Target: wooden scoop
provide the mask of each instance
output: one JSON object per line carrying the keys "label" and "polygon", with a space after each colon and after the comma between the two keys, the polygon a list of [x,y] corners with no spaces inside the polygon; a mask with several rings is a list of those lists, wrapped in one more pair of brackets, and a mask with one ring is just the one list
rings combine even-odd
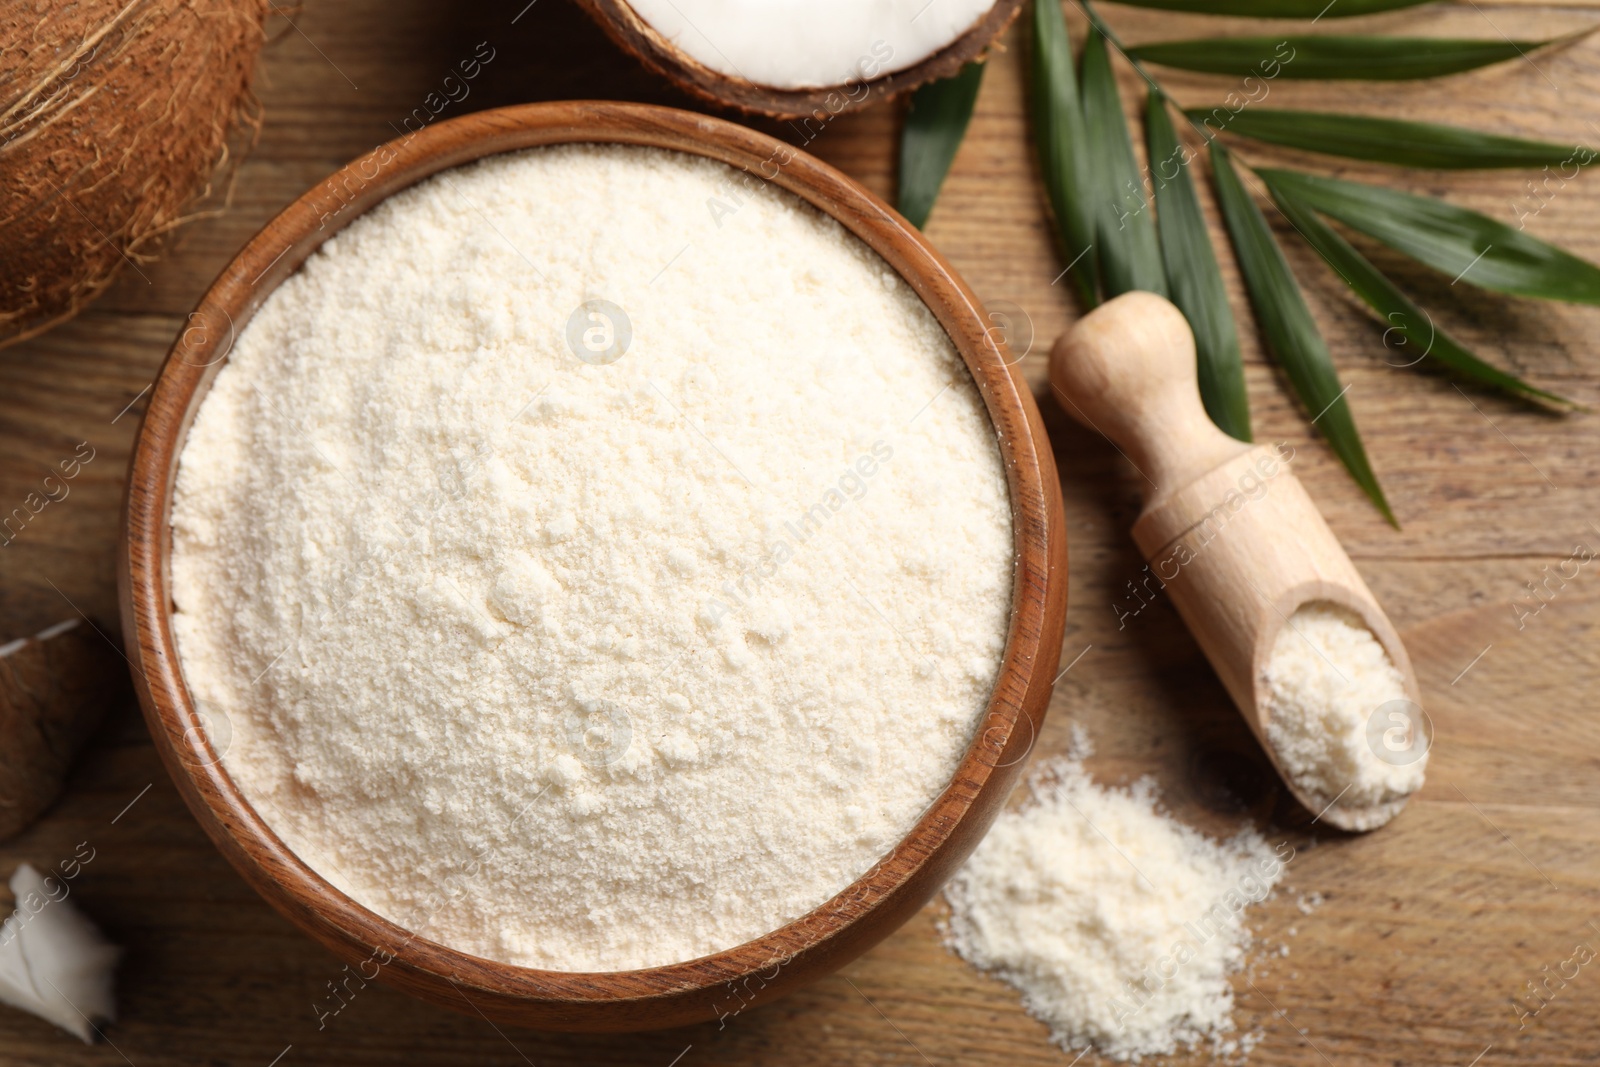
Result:
{"label": "wooden scoop", "polygon": [[1198,390],[1193,337],[1183,316],[1169,301],[1150,293],[1129,292],[1092,311],[1056,343],[1051,358],[1051,386],[1066,410],[1081,422],[1112,439],[1143,476],[1145,506],[1131,534],[1291,792],[1309,810],[1341,830],[1368,830],[1384,824],[1402,809],[1405,798],[1368,808],[1304,792],[1287,775],[1266,733],[1269,712],[1261,679],[1280,630],[1299,605],[1325,600],[1355,612],[1373,632],[1403,677],[1408,698],[1420,705],[1418,689],[1408,656],[1395,630],[1300,483],[1288,470],[1285,449],[1241,443],[1217,428],[1206,414]]}

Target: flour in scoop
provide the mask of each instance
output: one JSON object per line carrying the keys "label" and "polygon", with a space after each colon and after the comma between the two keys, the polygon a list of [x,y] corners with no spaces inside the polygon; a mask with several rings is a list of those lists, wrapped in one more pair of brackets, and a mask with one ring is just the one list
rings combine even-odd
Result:
{"label": "flour in scoop", "polygon": [[1297,787],[1323,804],[1338,803],[1346,813],[1402,800],[1423,785],[1429,740],[1420,708],[1409,699],[1403,678],[1372,631],[1350,610],[1327,602],[1315,601],[1298,607],[1279,632],[1263,676],[1268,712],[1267,735],[1284,770]]}
{"label": "flour in scoop", "polygon": [[1252,829],[1220,842],[1178,822],[1160,808],[1153,781],[1146,778],[1125,789],[1097,785],[1083,769],[1089,746],[1080,734],[1071,757],[1042,762],[1030,775],[1031,795],[1020,809],[1005,812],[947,888],[950,944],[961,956],[1019,989],[1026,1009],[1050,1028],[1052,1040],[1078,1055],[1088,1043],[1111,1059],[1132,1060],[1203,1044],[1222,1055],[1247,1050],[1253,1039],[1234,1034],[1231,974],[1242,967],[1250,937],[1243,913],[1268,895],[1295,853],[1287,841],[1274,848]]}
{"label": "flour in scoop", "polygon": [[174,625],[185,677],[229,775],[290,849],[357,902],[425,937],[485,958],[541,968],[602,971],[670,964],[732,947],[804,915],[872,868],[944,789],[983,716],[1004,649],[1012,593],[1013,539],[1007,486],[993,426],[966,368],[931,312],[884,261],[836,223],[793,197],[698,156],[622,146],[559,146],[500,156],[446,172],[383,201],[330,241],[271,295],[239,338],[199,411],[181,458],[173,515]]}

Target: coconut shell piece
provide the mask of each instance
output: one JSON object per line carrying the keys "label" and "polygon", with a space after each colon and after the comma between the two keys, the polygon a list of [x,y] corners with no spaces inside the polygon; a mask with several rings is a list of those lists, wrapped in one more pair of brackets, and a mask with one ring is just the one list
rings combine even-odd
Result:
{"label": "coconut shell piece", "polygon": [[0,841],[11,838],[32,823],[58,796],[75,756],[103,717],[108,706],[126,687],[126,669],[116,650],[81,619],[75,618],[30,637],[0,646]]}
{"label": "coconut shell piece", "polygon": [[617,45],[685,91],[710,103],[740,111],[784,119],[809,118],[824,122],[837,115],[910,91],[929,81],[952,76],[968,63],[983,57],[993,41],[1003,33],[1019,13],[1023,0],[998,0],[975,26],[940,50],[910,67],[845,88],[779,89],[715,71],[687,54],[643,20],[626,0],[579,0],[579,4]]}
{"label": "coconut shell piece", "polygon": [[267,0],[14,0],[0,5],[0,307],[0,347],[35,334],[76,313],[105,289],[119,270],[149,260],[153,243],[186,220],[185,207],[202,194],[227,149],[228,130],[251,106],[248,83],[263,37]]}

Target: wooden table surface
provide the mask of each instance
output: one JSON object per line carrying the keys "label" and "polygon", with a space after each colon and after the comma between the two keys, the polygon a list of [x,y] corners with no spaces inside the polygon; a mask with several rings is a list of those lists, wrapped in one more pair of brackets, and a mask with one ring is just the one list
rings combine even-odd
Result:
{"label": "wooden table surface", "polygon": [[[1024,308],[1037,338],[1027,361],[1061,467],[1072,550],[1068,634],[1044,752],[1064,750],[1071,723],[1083,724],[1098,747],[1090,768],[1106,782],[1154,774],[1178,816],[1218,834],[1252,821],[1301,848],[1278,895],[1249,913],[1259,939],[1236,985],[1238,1027],[1261,1032],[1254,1064],[1563,1064],[1600,1062],[1600,959],[1585,965],[1520,1025],[1516,998],[1585,945],[1600,943],[1600,563],[1589,563],[1519,627],[1517,606],[1537,607],[1527,589],[1581,546],[1600,548],[1598,416],[1554,416],[1415,368],[1301,246],[1289,246],[1403,530],[1387,527],[1309,428],[1251,332],[1237,275],[1225,264],[1242,328],[1257,439],[1292,443],[1298,472],[1408,642],[1437,738],[1428,784],[1394,825],[1364,838],[1318,832],[1272,781],[1261,754],[1169,604],[1160,599],[1119,628],[1117,606],[1142,565],[1126,533],[1139,508],[1135,477],[1111,446],[1067,420],[1041,387],[1048,344],[1074,317],[1042,212],[1023,108],[1023,38],[1014,30],[989,68],[969,135],[926,231],[985,300]],[[26,859],[43,868],[94,849],[73,894],[125,950],[114,1046],[83,1047],[30,1016],[0,1008],[0,1064],[647,1064],[1071,1064],[1005,985],[976,973],[940,945],[937,903],[862,960],[797,995],[718,1025],[630,1037],[575,1037],[499,1028],[370,985],[319,1030],[315,1008],[340,967],[251,893],[206,840],[170,786],[130,700],[103,729],[61,801],[38,826],[0,848],[0,871]],[[203,288],[255,229],[320,177],[378,142],[483,41],[495,54],[456,111],[550,98],[609,97],[689,105],[621,54],[563,0],[453,4],[312,1],[274,19],[257,86],[266,118],[223,213],[184,229],[158,262],[129,273],[85,316],[0,356],[0,500],[8,511],[84,441],[95,451],[65,499],[48,505],[0,555],[0,641],[84,611],[116,638],[113,555],[122,478],[147,386]],[[1272,105],[1344,108],[1456,122],[1560,141],[1600,140],[1600,40],[1423,85],[1274,83]],[[1600,406],[1600,309],[1505,301],[1381,256],[1463,341],[1538,383]],[[1523,39],[1596,25],[1600,7],[1479,0],[1337,26]],[[883,195],[892,191],[899,108],[884,106],[829,122],[809,147]],[[1341,172],[1442,195],[1512,223],[1530,174],[1425,174],[1339,164]],[[1528,230],[1600,261],[1600,185],[1588,174],[1554,188]],[[1202,20],[1107,6],[1129,41],[1245,29],[1241,20]],[[1226,81],[1174,75],[1167,82],[1185,104],[1220,101]]]}

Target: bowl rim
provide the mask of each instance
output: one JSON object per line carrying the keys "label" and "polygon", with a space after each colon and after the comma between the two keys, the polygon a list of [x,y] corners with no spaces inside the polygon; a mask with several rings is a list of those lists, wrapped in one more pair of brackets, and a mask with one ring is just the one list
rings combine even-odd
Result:
{"label": "bowl rim", "polygon": [[[656,1002],[662,1026],[720,1015],[708,991],[807,959],[797,971],[826,973],[873,945],[921,907],[978,841],[999,810],[1040,730],[1059,656],[1066,604],[1065,532],[1054,462],[1030,391],[966,284],[910,224],[852,179],[787,143],[721,119],[655,105],[566,100],[494,109],[442,122],[376,147],[309,189],[261,229],[223,270],[186,321],[158,374],[130,461],[118,569],[124,638],[136,692],[159,753],[184,799],[220,850],[269,904],[345,960],[382,954],[386,979],[422,997],[461,1010],[456,994],[482,1015],[562,1029],[633,1029],[638,1023],[611,1026],[588,1008]],[[573,972],[535,969],[484,959],[423,938],[355,902],[300,860],[247,801],[215,753],[182,677],[171,624],[170,574],[171,504],[177,465],[190,423],[239,332],[272,291],[320,245],[381,199],[450,167],[499,153],[570,142],[646,145],[712,158],[795,194],[835,219],[885,259],[933,312],[973,375],[995,429],[1010,491],[1015,553],[1012,604],[1004,656],[987,707],[952,778],[903,838],[865,874],[815,909],[756,939],[694,960],[631,971]],[[482,1007],[467,998],[466,990],[487,998]],[[886,928],[869,929],[875,912]]]}

